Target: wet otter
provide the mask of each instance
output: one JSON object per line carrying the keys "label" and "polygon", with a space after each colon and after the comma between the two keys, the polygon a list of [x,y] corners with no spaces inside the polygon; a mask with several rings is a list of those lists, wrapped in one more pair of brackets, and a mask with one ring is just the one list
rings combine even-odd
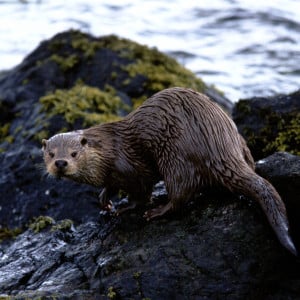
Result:
{"label": "wet otter", "polygon": [[107,205],[111,196],[121,189],[128,193],[130,201],[148,200],[151,195],[153,185],[161,179],[165,181],[169,202],[164,206],[147,211],[145,215],[147,219],[162,215],[170,209],[176,209],[190,198],[203,187],[217,185],[224,186],[234,193],[241,194],[252,198],[259,202],[279,240],[290,251],[296,255],[296,250],[288,232],[289,228],[285,206],[279,195],[271,184],[254,172],[254,162],[250,152],[244,140],[238,132],[234,123],[220,107],[206,96],[190,89],[178,88],[170,88],[157,93],[144,102],[139,108],[128,115],[121,121],[99,125],[87,129],[56,135],[48,140],[43,140],[44,158],[48,173],[55,176],[64,177],[80,182],[103,187],[101,197],[103,206]]}

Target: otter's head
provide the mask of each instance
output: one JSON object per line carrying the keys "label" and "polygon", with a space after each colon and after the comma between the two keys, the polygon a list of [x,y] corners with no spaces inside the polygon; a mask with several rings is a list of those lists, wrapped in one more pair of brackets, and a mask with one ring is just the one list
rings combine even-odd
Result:
{"label": "otter's head", "polygon": [[48,140],[42,139],[42,147],[45,165],[48,173],[55,177],[59,177],[68,178],[78,182],[91,184],[94,185],[101,185],[102,180],[102,176],[99,172],[99,162],[101,166],[101,158],[94,149],[90,146],[86,137],[84,136],[82,131],[74,131],[55,135]]}

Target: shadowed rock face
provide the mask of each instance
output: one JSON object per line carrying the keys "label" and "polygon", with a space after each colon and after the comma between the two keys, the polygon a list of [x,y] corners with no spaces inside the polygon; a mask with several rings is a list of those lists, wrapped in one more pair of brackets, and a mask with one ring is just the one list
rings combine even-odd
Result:
{"label": "shadowed rock face", "polygon": [[[35,298],[50,299],[54,296],[58,299],[217,299],[298,299],[300,292],[299,262],[280,245],[257,204],[236,197],[223,191],[206,192],[187,205],[180,215],[172,214],[148,223],[142,217],[143,212],[153,206],[143,207],[130,211],[119,217],[100,216],[97,200],[99,190],[67,181],[47,178],[43,175],[40,138],[39,134],[47,128],[48,137],[64,128],[68,131],[82,127],[82,120],[77,120],[72,126],[61,115],[51,116],[41,112],[39,98],[54,90],[71,88],[79,78],[85,78],[85,83],[102,89],[107,81],[112,85],[125,103],[130,103],[130,99],[144,95],[149,96],[154,93],[149,86],[145,87],[145,75],[138,74],[126,85],[122,84],[129,76],[121,66],[135,59],[121,56],[119,50],[94,45],[95,55],[91,56],[77,40],[77,51],[73,49],[71,40],[72,32],[65,32],[42,44],[16,68],[0,76],[0,114],[1,134],[0,175],[0,239],[4,237],[5,229],[21,228],[24,232],[14,239],[4,240],[0,245],[0,295],[18,295],[17,299]],[[281,195],[287,207],[293,237],[298,247],[299,220],[298,207],[299,183],[299,157],[280,153],[265,159],[265,163],[257,163],[257,172],[272,182]],[[47,226],[35,226],[36,231],[27,228],[28,222],[39,215],[47,215],[58,221]],[[81,58],[77,61],[72,57],[67,60],[64,66],[58,56],[48,60],[54,53],[60,56],[76,54],[80,52]],[[157,188],[154,200],[163,203],[166,194]],[[72,219],[74,226],[61,227],[59,220]],[[110,76],[113,71],[120,72],[120,77]],[[94,42],[95,38],[85,35],[89,42]],[[46,127],[42,120],[48,123]]]}
{"label": "shadowed rock face", "polygon": [[286,151],[296,155],[300,155],[300,143],[299,139],[300,131],[300,91],[295,92],[287,95],[280,95],[268,98],[254,97],[255,98],[241,100],[235,104],[233,111],[233,118],[240,132],[245,138],[255,160],[257,160],[268,156],[277,151]]}

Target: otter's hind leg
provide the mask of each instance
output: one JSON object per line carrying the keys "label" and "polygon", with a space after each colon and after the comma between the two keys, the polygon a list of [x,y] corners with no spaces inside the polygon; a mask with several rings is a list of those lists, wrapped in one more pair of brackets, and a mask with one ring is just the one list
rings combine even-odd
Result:
{"label": "otter's hind leg", "polygon": [[[184,170],[192,170],[185,166],[181,168],[177,160],[176,166],[169,167],[167,171],[164,168],[162,172],[168,195],[169,202],[166,205],[151,209],[145,212],[145,217],[147,220],[164,215],[166,213],[171,210],[177,211],[182,208],[183,204],[189,200],[194,193],[196,188],[196,184],[191,175],[192,174],[184,174]],[[181,173],[177,172],[181,169]]]}
{"label": "otter's hind leg", "polygon": [[171,209],[172,209],[172,203],[170,200],[166,205],[162,205],[156,208],[151,209],[145,212],[144,216],[149,222],[149,220],[163,215]]}

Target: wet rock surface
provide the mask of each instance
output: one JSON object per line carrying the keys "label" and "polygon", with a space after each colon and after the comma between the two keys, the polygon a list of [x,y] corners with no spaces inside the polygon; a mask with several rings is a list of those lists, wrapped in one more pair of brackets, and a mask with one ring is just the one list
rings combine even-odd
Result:
{"label": "wet rock surface", "polygon": [[3,251],[0,263],[0,289],[2,293],[18,296],[18,299],[36,296],[47,298],[50,292],[59,299],[72,299],[85,296],[94,299],[106,299],[111,297],[115,299],[214,299],[218,298],[227,299],[272,299],[276,298],[295,299],[300,291],[300,280],[298,266],[294,258],[279,245],[259,208],[245,200],[234,199],[230,194],[224,197],[210,195],[209,197],[203,196],[189,205],[181,215],[170,215],[159,220],[148,222],[141,217],[143,209],[131,211],[122,216],[110,218],[103,216],[96,222],[88,222],[66,230],[53,230],[49,227],[38,233],[29,230],[17,237],[16,241]]}
{"label": "wet rock surface", "polygon": [[[163,184],[156,187],[153,197],[155,204],[145,204],[118,217],[100,213],[98,199],[98,189],[64,180],[56,180],[45,175],[40,148],[41,132],[51,135],[61,130],[67,131],[83,127],[83,119],[78,117],[72,125],[61,113],[54,116],[41,109],[40,98],[59,89],[70,89],[81,79],[85,84],[105,91],[106,84],[113,88],[113,96],[117,95],[125,104],[132,105],[133,100],[150,96],[161,84],[151,75],[148,79],[144,71],[129,70],[128,66],[134,62],[146,59],[139,46],[114,37],[96,38],[70,30],[44,42],[18,66],[0,75],[0,165],[0,277],[0,297],[11,296],[17,299],[146,299],[296,299],[300,293],[299,261],[284,249],[277,240],[260,208],[249,199],[239,198],[225,191],[206,191],[190,202],[180,214],[170,214],[160,219],[148,222],[142,217],[145,210],[166,200]],[[281,194],[287,206],[293,237],[299,249],[299,183],[300,173],[299,156],[279,152],[257,163],[257,172],[271,181]],[[181,69],[177,72],[186,74],[179,79],[191,87],[202,87],[230,112],[232,106],[227,99],[217,94],[190,74]],[[159,67],[160,75],[165,71],[174,75],[177,71],[168,69],[174,61],[158,55],[158,51],[153,49],[155,56],[151,63]],[[163,76],[164,85],[177,85],[179,78],[173,81]],[[152,75],[154,70],[147,65],[147,71]],[[148,56],[152,51],[143,49]],[[163,65],[163,60],[170,64]]]}
{"label": "wet rock surface", "polygon": [[[97,221],[83,223],[73,226],[58,226],[60,222],[49,224],[40,230],[29,229],[15,239],[12,244],[1,244],[0,275],[0,290],[2,294],[14,296],[20,299],[39,297],[49,299],[54,295],[59,299],[145,299],[283,299],[298,299],[300,292],[300,283],[299,260],[286,251],[278,242],[267,221],[265,216],[258,205],[250,200],[236,197],[225,191],[207,191],[191,201],[181,213],[168,215],[160,219],[148,222],[142,217],[143,213],[150,205],[138,207],[119,216],[110,216],[106,214],[98,214]],[[293,176],[295,181],[299,181],[299,157],[280,152],[257,164],[258,171],[273,180],[277,175],[275,166],[284,159],[285,164],[280,164],[282,178],[290,177],[290,166],[294,165]],[[157,204],[166,200],[166,195],[160,183],[153,194]],[[299,224],[291,223],[295,237],[299,231]],[[295,186],[291,193],[297,192],[299,188]],[[280,189],[274,179],[275,186]]]}
{"label": "wet rock surface", "polygon": [[256,163],[256,172],[273,183],[273,184],[282,197],[285,203],[288,213],[289,220],[291,227],[291,229],[295,243],[298,248],[300,247],[300,237],[298,233],[300,226],[300,217],[299,219],[300,208],[300,156],[293,155],[289,153],[285,152],[277,152],[270,156],[261,160]]}

